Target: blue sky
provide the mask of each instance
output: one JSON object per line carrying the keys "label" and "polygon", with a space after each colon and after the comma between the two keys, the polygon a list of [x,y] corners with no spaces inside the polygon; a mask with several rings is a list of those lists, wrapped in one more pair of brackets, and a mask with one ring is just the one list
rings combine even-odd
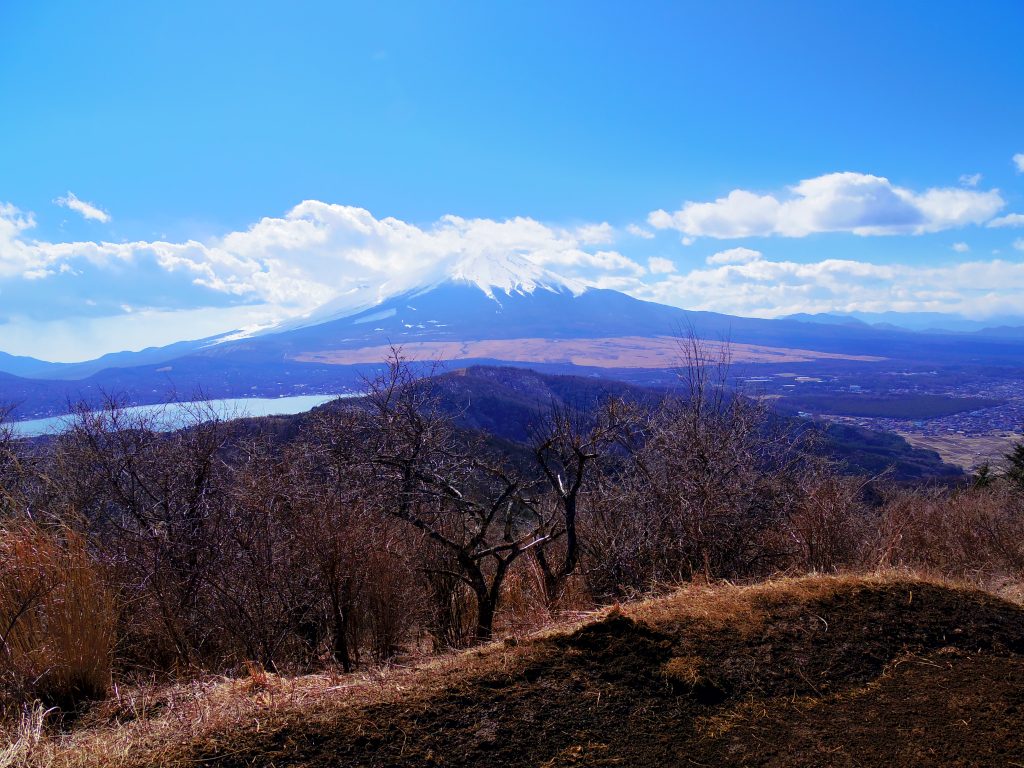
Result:
{"label": "blue sky", "polygon": [[1024,121],[1024,6],[1020,3],[425,3],[60,3],[0,3],[0,350],[66,360],[208,334],[306,312],[352,288],[467,254],[521,254],[571,278],[682,306],[764,316],[800,311],[856,310],[949,311],[980,317],[1024,312],[1024,216]]}

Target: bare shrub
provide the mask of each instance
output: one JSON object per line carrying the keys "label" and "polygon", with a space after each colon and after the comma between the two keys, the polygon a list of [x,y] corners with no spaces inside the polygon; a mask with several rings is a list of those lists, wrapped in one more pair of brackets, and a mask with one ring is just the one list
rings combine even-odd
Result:
{"label": "bare shrub", "polygon": [[[45,451],[32,445],[26,440],[21,438],[9,419],[11,409],[0,405],[0,519],[26,514],[44,516],[43,510],[49,510],[44,491],[47,485],[45,473]],[[39,504],[40,509],[33,509],[34,502]]]}
{"label": "bare shrub", "polygon": [[205,661],[238,667],[254,663],[265,669],[279,671],[301,655],[293,645],[296,641],[294,607],[297,603],[296,592],[301,589],[290,540],[296,504],[287,476],[281,471],[276,458],[266,443],[257,439],[237,446],[234,460],[226,478],[222,500],[206,527],[217,545],[208,552],[207,566],[197,575],[201,581],[195,611],[218,629],[219,639],[205,642]]}
{"label": "bare shrub", "polygon": [[291,471],[295,503],[290,525],[296,558],[306,562],[308,605],[323,616],[333,658],[349,671],[365,649],[374,662],[383,662],[395,656],[410,639],[421,616],[422,595],[416,570],[418,532],[410,537],[405,524],[381,510],[379,491],[361,452],[359,437],[365,425],[362,415],[348,408],[315,414],[298,441],[285,452]]}
{"label": "bare shrub", "polygon": [[435,650],[442,651],[465,647],[471,643],[474,637],[476,612],[473,593],[458,571],[458,564],[447,548],[441,547],[428,538],[420,543],[419,565],[424,581],[425,602],[423,616],[424,625],[431,637]]}
{"label": "bare shrub", "polygon": [[895,489],[890,491],[881,511],[874,550],[877,564],[888,567],[909,567],[935,571],[951,576],[970,578],[1024,574],[1024,499],[1004,484],[989,487],[965,489],[950,492],[939,489]]}
{"label": "bare shrub", "polygon": [[11,426],[7,421],[9,409],[4,407],[0,407],[0,515],[8,515],[18,507],[19,487],[24,474],[21,463],[15,434]]}
{"label": "bare shrub", "polygon": [[45,531],[31,522],[9,522],[0,529],[0,652],[3,658],[3,671],[0,677],[0,695],[15,703],[38,699],[71,711],[82,701],[102,697],[109,685],[115,640],[115,611],[111,596],[103,584],[97,568],[88,555],[82,538],[69,530]]}
{"label": "bare shrub", "polygon": [[661,509],[650,503],[646,496],[647,490],[639,483],[634,483],[631,467],[615,482],[605,480],[593,497],[588,515],[582,517],[581,528],[584,556],[583,574],[590,591],[599,602],[633,596],[649,589],[658,581],[668,578],[674,556],[672,548],[675,543],[668,540],[669,531]]}
{"label": "bare shrub", "polygon": [[413,634],[418,620],[417,609],[420,603],[420,590],[400,559],[383,547],[375,547],[366,553],[363,563],[363,583],[361,605],[361,639],[368,651],[373,662],[379,664],[390,661],[400,653]]}
{"label": "bare shrub", "polygon": [[728,345],[712,348],[691,334],[679,342],[683,364],[680,372],[681,392],[666,399],[643,426],[641,441],[600,502],[589,527],[590,577],[596,594],[611,597],[642,591],[659,582],[679,583],[701,575],[707,577],[749,577],[769,573],[786,565],[791,545],[778,535],[800,497],[805,460],[804,435],[773,415],[764,401],[732,392],[727,385],[729,364]]}
{"label": "bare shrub", "polygon": [[864,556],[864,545],[868,529],[868,510],[863,498],[866,484],[871,482],[870,478],[844,477],[824,467],[815,472],[809,470],[801,485],[801,493],[797,495],[780,532],[787,540],[781,544],[791,549],[787,564],[800,572],[832,572],[857,565]]}

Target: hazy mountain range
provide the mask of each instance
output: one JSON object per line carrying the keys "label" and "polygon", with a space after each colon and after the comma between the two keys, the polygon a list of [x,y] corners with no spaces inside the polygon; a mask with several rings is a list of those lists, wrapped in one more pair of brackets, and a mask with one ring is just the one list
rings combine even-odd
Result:
{"label": "hazy mountain range", "polygon": [[1024,315],[1006,315],[994,316],[984,320],[975,320],[958,314],[927,312],[838,312],[811,314],[803,313],[788,315],[784,319],[835,325],[869,325],[877,327],[929,332],[941,332],[999,334],[1009,332],[1024,335]]}

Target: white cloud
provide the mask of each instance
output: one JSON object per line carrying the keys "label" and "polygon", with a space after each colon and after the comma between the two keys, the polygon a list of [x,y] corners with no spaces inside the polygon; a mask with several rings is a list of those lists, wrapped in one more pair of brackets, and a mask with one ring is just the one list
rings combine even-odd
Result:
{"label": "white cloud", "polygon": [[27,240],[24,235],[36,222],[13,206],[0,206],[0,277],[44,278],[80,259],[99,266],[128,262],[151,262],[167,272],[189,275],[195,285],[242,299],[306,311],[361,286],[373,285],[391,291],[414,286],[445,273],[453,264],[474,259],[513,258],[578,279],[595,273],[621,271],[636,276],[646,273],[645,267],[613,250],[587,247],[610,239],[613,231],[607,223],[569,229],[554,228],[534,220],[520,217],[501,221],[447,216],[424,228],[393,218],[377,219],[365,209],[313,201],[301,202],[282,217],[265,217],[247,229],[206,241],[109,243],[103,242],[51,243]]}
{"label": "white cloud", "polygon": [[619,284],[636,296],[690,309],[713,311],[749,316],[773,317],[802,312],[857,311],[926,311],[960,313],[970,317],[983,318],[999,314],[1020,314],[1024,303],[1024,260],[1006,260],[972,261],[935,267],[900,264],[877,264],[845,259],[829,259],[808,263],[762,258],[747,262],[715,265],[665,277],[655,282]]}
{"label": "white cloud", "polygon": [[706,263],[710,265],[746,264],[763,259],[763,254],[759,251],[743,247],[738,247],[718,252],[706,258]]}
{"label": "white cloud", "polygon": [[626,228],[627,232],[632,235],[644,239],[651,239],[655,237],[654,233],[646,229],[635,224],[629,224]]}
{"label": "white cloud", "polygon": [[1024,173],[1024,153],[1018,153],[1013,156],[1013,161],[1015,165],[1018,172]]}
{"label": "white cloud", "polygon": [[959,177],[959,180],[962,185],[970,187],[977,187],[983,178],[981,173],[975,173],[973,174],[964,174]]}
{"label": "white cloud", "polygon": [[1024,238],[1019,238],[1013,242],[1013,247],[1018,250],[1024,251]]}
{"label": "white cloud", "polygon": [[648,259],[648,269],[653,274],[666,274],[674,272],[676,269],[674,262],[669,259],[661,257],[652,257]]}
{"label": "white cloud", "polygon": [[613,227],[606,222],[598,224],[589,224],[578,227],[575,231],[575,236],[581,243],[590,245],[601,244],[608,244],[614,241],[615,237],[615,233]]}
{"label": "white cloud", "polygon": [[51,243],[28,240],[25,234],[36,226],[35,218],[31,213],[25,212],[10,204],[0,203],[0,279],[19,277],[38,279],[60,272],[71,259],[79,259],[95,264],[108,263],[112,260],[131,258],[130,248],[122,244],[96,243]]}
{"label": "white cloud", "polygon": [[963,242],[957,242],[952,245],[953,250],[958,253],[965,253],[969,251],[970,247],[967,243]]}
{"label": "white cloud", "polygon": [[1015,213],[1011,213],[1004,216],[993,219],[987,223],[986,227],[1020,227],[1024,226],[1024,214]]}
{"label": "white cloud", "polygon": [[648,216],[649,224],[658,229],[674,229],[689,237],[705,236],[722,239],[776,235],[787,237],[801,237],[818,232],[845,232],[861,235],[919,234],[982,223],[994,216],[1005,204],[997,189],[985,192],[956,188],[932,188],[920,193],[893,185],[885,177],[843,171],[805,180],[789,188],[789,195],[782,197],[737,189],[711,202],[687,202],[677,212],[655,211]]}
{"label": "white cloud", "polygon": [[104,223],[108,223],[111,219],[110,214],[91,203],[81,200],[73,193],[69,191],[66,196],[60,197],[54,200],[54,203],[60,206],[65,207],[78,213],[88,220],[95,220]]}

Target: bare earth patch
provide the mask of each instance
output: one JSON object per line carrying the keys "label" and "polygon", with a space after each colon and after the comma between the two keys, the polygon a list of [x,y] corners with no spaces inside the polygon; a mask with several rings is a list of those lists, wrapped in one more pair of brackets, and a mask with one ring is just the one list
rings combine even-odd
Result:
{"label": "bare earth patch", "polygon": [[[459,342],[410,342],[402,345],[403,353],[414,359],[433,360],[489,359],[512,362],[561,363],[600,368],[670,368],[678,365],[680,358],[679,340],[675,336],[659,337],[625,337],[582,339],[554,339],[532,338],[485,340]],[[827,359],[875,362],[886,359],[881,357],[849,355],[797,349],[730,343],[728,347],[733,361],[739,363],[796,363]],[[290,359],[300,362],[343,365],[381,362],[392,354],[390,346],[373,346],[354,349],[343,349],[312,351],[294,355]],[[709,354],[716,354],[722,346],[721,342],[705,341]]]}
{"label": "bare earth patch", "polygon": [[973,435],[952,434],[948,435],[925,435],[909,432],[898,433],[915,447],[928,449],[936,451],[944,461],[972,470],[986,462],[998,467],[1002,464],[1005,454],[1011,450],[1019,435],[1003,432]]}

